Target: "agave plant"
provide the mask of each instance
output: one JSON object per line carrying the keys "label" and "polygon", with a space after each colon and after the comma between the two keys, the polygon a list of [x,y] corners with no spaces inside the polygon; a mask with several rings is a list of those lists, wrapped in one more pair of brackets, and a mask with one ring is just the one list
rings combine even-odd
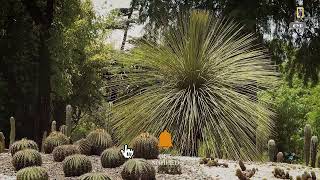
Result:
{"label": "agave plant", "polygon": [[[142,132],[149,132],[158,136],[165,128],[172,134],[173,144],[184,155],[197,155],[199,146],[204,144],[207,150],[216,156],[220,155],[222,151],[228,158],[239,159],[252,159],[257,157],[257,148],[255,148],[255,140],[257,124],[265,130],[260,136],[266,137],[272,133],[273,124],[271,118],[273,114],[268,108],[267,104],[256,100],[257,94],[260,90],[273,87],[277,81],[277,75],[266,50],[256,44],[257,40],[254,34],[243,33],[243,27],[231,20],[215,18],[209,11],[192,11],[178,18],[176,24],[166,30],[157,42],[142,41],[138,48],[133,52],[134,58],[130,58],[130,62],[149,69],[128,77],[126,81],[130,83],[141,83],[143,79],[156,82],[144,88],[133,96],[115,104],[114,111],[114,128],[120,141],[127,142]],[[112,85],[119,83],[115,81]]]}

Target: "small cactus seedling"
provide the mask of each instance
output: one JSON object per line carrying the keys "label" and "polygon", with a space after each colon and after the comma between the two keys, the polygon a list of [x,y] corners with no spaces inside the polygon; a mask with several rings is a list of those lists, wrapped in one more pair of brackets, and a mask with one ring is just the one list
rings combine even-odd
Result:
{"label": "small cactus seedling", "polygon": [[57,124],[56,126],[56,121],[52,121],[51,126],[51,132],[55,132],[56,130]]}
{"label": "small cactus seedling", "polygon": [[74,154],[76,155],[72,155],[65,158],[63,162],[63,170],[66,177],[80,176],[84,174],[88,173],[92,171],[92,165],[90,160],[87,156],[78,154]]}
{"label": "small cactus seedling", "polygon": [[11,125],[10,134],[10,145],[14,143],[16,135],[15,120],[14,116],[13,118],[12,116],[10,119],[10,127]]}
{"label": "small cactus seedling", "polygon": [[31,140],[29,140],[24,138],[20,140],[15,142],[11,145],[9,150],[12,156],[17,152],[21,150],[28,149],[33,149],[38,151],[39,150],[38,147],[37,143]]}
{"label": "small cactus seedling", "polygon": [[268,141],[268,149],[269,161],[274,162],[276,153],[276,146],[275,141],[271,139],[271,140]]}
{"label": "small cactus seedling", "polygon": [[310,158],[310,151],[311,139],[312,133],[311,126],[308,124],[307,123],[304,129],[304,155],[306,166],[308,166]]}
{"label": "small cactus seedling", "polygon": [[317,136],[312,136],[311,141],[311,165],[314,169],[315,167],[317,154],[318,140]]}
{"label": "small cactus seedling", "polygon": [[97,129],[89,133],[86,139],[90,142],[91,146],[91,154],[96,155],[100,155],[104,150],[113,146],[113,143],[110,134],[109,134],[103,129]]}
{"label": "small cactus seedling", "polygon": [[284,156],[282,152],[278,152],[277,157],[276,155],[277,161],[278,162],[283,162],[284,158]]}
{"label": "small cactus seedling", "polygon": [[136,158],[153,159],[157,159],[159,154],[158,139],[148,133],[142,133],[142,134],[135,138],[132,142],[132,147],[134,151],[134,157]]}
{"label": "small cactus seedling", "polygon": [[51,153],[55,147],[62,145],[65,145],[70,143],[70,142],[69,138],[65,136],[65,135],[60,132],[56,131],[56,132],[49,133],[51,134],[45,139],[44,144],[44,152],[47,153]]}
{"label": "small cactus seedling", "polygon": [[79,179],[82,180],[111,180],[106,174],[100,173],[87,173],[81,176],[80,177]]}
{"label": "small cactus seedling", "polygon": [[46,169],[42,167],[38,166],[34,166],[30,167],[27,167],[22,169],[17,172],[17,180],[49,180],[49,177]]}
{"label": "small cactus seedling", "polygon": [[62,162],[66,157],[74,154],[80,154],[80,152],[77,146],[73,145],[63,145],[55,147],[53,151],[52,152],[54,160],[54,161],[58,162]]}
{"label": "small cactus seedling", "polygon": [[81,153],[81,154],[90,155],[91,153],[91,149],[92,149],[91,145],[87,139],[83,138],[84,139],[81,139],[75,142],[74,145],[77,145]]}
{"label": "small cactus seedling", "polygon": [[27,149],[19,151],[13,155],[12,159],[12,163],[15,168],[15,170],[19,170],[26,167],[35,166],[41,166],[42,164],[42,160],[41,156],[39,152],[33,149]]}
{"label": "small cactus seedling", "polygon": [[3,133],[1,131],[0,134],[0,153],[4,152],[5,148],[5,138]]}
{"label": "small cactus seedling", "polygon": [[132,179],[139,180],[153,180],[157,179],[155,177],[156,172],[154,167],[148,162],[144,159],[130,159],[125,163],[124,163],[121,175],[124,180],[134,180]]}
{"label": "small cactus seedling", "polygon": [[114,168],[119,166],[123,164],[125,161],[126,160],[118,148],[109,148],[102,152],[101,157],[101,161],[102,167],[107,168]]}

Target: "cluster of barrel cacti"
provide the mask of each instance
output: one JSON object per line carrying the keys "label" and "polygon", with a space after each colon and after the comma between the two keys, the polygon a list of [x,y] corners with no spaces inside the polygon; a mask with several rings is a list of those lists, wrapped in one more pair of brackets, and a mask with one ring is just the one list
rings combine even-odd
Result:
{"label": "cluster of barrel cacti", "polygon": [[154,159],[158,158],[159,153],[158,140],[157,138],[152,135],[148,133],[142,133],[137,137],[133,139],[132,143],[132,147],[134,151],[134,157],[139,158],[150,159]]}

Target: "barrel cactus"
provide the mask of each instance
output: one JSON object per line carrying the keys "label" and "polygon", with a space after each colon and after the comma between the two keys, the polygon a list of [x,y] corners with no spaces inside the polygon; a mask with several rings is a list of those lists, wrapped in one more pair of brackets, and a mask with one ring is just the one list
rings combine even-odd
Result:
{"label": "barrel cactus", "polygon": [[19,170],[26,167],[33,166],[41,166],[42,164],[42,160],[41,156],[39,152],[33,149],[27,149],[19,151],[14,154],[12,159],[12,163],[15,168],[15,170]]}
{"label": "barrel cactus", "polygon": [[39,150],[38,147],[37,143],[31,140],[29,140],[24,138],[20,140],[15,142],[11,145],[9,150],[11,154],[12,155],[13,155],[17,152],[21,150],[28,149],[33,149],[38,151]]}
{"label": "barrel cactus", "polygon": [[5,148],[5,137],[3,133],[1,131],[0,134],[0,153],[4,152]]}
{"label": "barrel cactus", "polygon": [[150,159],[154,159],[158,158],[159,153],[158,140],[157,138],[153,136],[148,133],[142,133],[137,137],[133,139],[132,143],[132,147],[134,151],[134,157],[139,158]]}
{"label": "barrel cactus", "polygon": [[81,176],[80,177],[79,179],[82,180],[111,180],[106,174],[100,173],[87,173]]}
{"label": "barrel cactus", "polygon": [[70,142],[69,138],[60,132],[56,132],[58,131],[50,133],[50,135],[45,139],[43,147],[45,153],[51,153],[55,147],[62,145],[70,144],[68,143]]}
{"label": "barrel cactus", "polygon": [[308,124],[307,123],[304,129],[304,155],[306,166],[308,166],[310,158],[310,146],[312,133],[311,126]]}
{"label": "barrel cactus", "polygon": [[144,159],[129,159],[124,165],[122,170],[121,175],[124,180],[133,180],[131,179],[140,180],[155,180],[155,174],[156,172],[154,167],[148,162]]}
{"label": "barrel cactus", "polygon": [[74,143],[74,145],[77,145],[79,149],[81,154],[90,155],[91,153],[91,149],[92,149],[91,145],[87,139],[83,138],[79,140]]}
{"label": "barrel cactus", "polygon": [[17,180],[49,180],[49,177],[46,169],[42,167],[38,166],[33,166],[31,167],[27,167],[22,169],[17,172],[16,177],[17,175]]}
{"label": "barrel cactus", "polygon": [[268,151],[269,161],[273,161],[272,162],[275,160],[276,146],[275,141],[271,139],[271,140],[268,141]]}
{"label": "barrel cactus", "polygon": [[314,169],[315,167],[317,155],[318,139],[317,136],[312,136],[311,141],[311,165]]}
{"label": "barrel cactus", "polygon": [[101,161],[102,167],[107,168],[114,168],[119,166],[123,164],[125,161],[126,160],[118,148],[109,148],[102,152],[101,157]]}
{"label": "barrel cactus", "polygon": [[92,171],[92,165],[90,160],[87,156],[79,154],[74,154],[76,155],[72,155],[65,158],[63,162],[63,170],[66,177],[79,176],[88,173]]}
{"label": "barrel cactus", "polygon": [[54,160],[54,161],[61,162],[68,156],[75,154],[80,154],[80,151],[77,146],[73,145],[63,145],[55,147],[53,151],[52,152]]}
{"label": "barrel cactus", "polygon": [[106,149],[113,146],[113,143],[110,134],[109,134],[103,129],[96,129],[88,134],[87,139],[90,142],[91,146],[91,154],[95,155],[99,155]]}

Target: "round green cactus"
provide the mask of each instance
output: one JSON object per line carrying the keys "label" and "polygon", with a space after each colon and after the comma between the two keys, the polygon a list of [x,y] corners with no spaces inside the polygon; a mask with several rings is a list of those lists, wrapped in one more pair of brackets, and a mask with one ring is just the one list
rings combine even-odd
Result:
{"label": "round green cactus", "polygon": [[135,138],[132,142],[132,147],[134,151],[134,156],[135,158],[154,159],[158,158],[159,153],[158,140],[157,138],[153,136],[148,133],[142,133],[142,134]]}
{"label": "round green cactus", "polygon": [[83,175],[78,179],[83,180],[111,180],[108,176],[102,173],[88,173]]}
{"label": "round green cactus", "polygon": [[91,154],[95,155],[99,155],[106,149],[113,146],[112,138],[111,138],[110,134],[109,134],[103,129],[96,129],[88,134],[87,139],[90,143],[92,148],[91,150]]}
{"label": "round green cactus", "polygon": [[84,139],[81,139],[75,142],[74,144],[77,145],[81,153],[81,154],[90,155],[91,153],[91,149],[92,149],[91,145],[87,139],[83,138]]}
{"label": "round green cactus", "polygon": [[19,170],[26,167],[33,166],[40,166],[42,165],[42,161],[41,154],[37,151],[33,149],[26,149],[24,150],[18,151],[18,152],[14,154],[12,159],[12,163],[15,168],[15,170]]}
{"label": "round green cactus", "polygon": [[49,180],[49,177],[46,169],[42,167],[38,166],[33,166],[31,167],[27,167],[22,169],[17,172],[16,177],[17,175],[17,180]]}
{"label": "round green cactus", "polygon": [[63,145],[55,147],[53,151],[52,152],[54,160],[54,161],[61,162],[68,156],[75,154],[80,154],[80,151],[77,146],[73,145]]}
{"label": "round green cactus", "polygon": [[72,155],[65,158],[63,162],[63,170],[66,177],[79,176],[83,175],[83,174],[91,172],[92,168],[92,165],[90,160],[87,156],[78,154],[74,155]]}
{"label": "round green cactus", "polygon": [[102,152],[101,157],[101,161],[102,167],[107,168],[114,168],[119,166],[123,164],[125,161],[126,160],[118,148],[109,148]]}
{"label": "round green cactus", "polygon": [[131,159],[124,163],[123,169],[121,173],[122,178],[125,180],[139,179],[140,180],[155,180],[155,169],[152,165],[144,159]]}
{"label": "round green cactus", "polygon": [[28,149],[33,149],[38,151],[39,150],[38,147],[37,143],[31,140],[29,140],[24,138],[20,140],[15,142],[11,145],[9,150],[12,156],[17,152],[21,150]]}
{"label": "round green cactus", "polygon": [[69,138],[60,132],[56,131],[51,133],[50,134],[46,139],[45,139],[43,147],[45,153],[52,153],[53,149],[58,146],[63,145],[69,144],[70,142]]}

